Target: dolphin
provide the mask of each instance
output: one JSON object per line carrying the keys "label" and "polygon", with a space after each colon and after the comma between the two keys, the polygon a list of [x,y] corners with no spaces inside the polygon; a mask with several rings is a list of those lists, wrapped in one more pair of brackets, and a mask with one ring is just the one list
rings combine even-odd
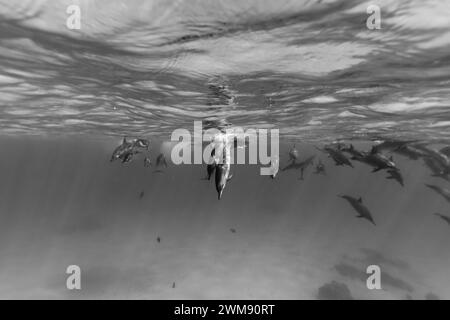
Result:
{"label": "dolphin", "polygon": [[222,164],[218,164],[216,165],[215,174],[215,182],[216,190],[218,194],[218,199],[220,200],[222,196],[224,190],[228,181],[231,180],[232,176],[230,173],[230,164],[228,163],[224,163]]}
{"label": "dolphin", "polygon": [[313,155],[298,163],[293,161],[288,165],[281,170],[284,171],[294,169],[298,170],[299,168],[301,171],[301,175],[300,180],[303,180],[303,175],[304,171],[308,166],[313,165],[313,162],[315,158],[315,155]]}
{"label": "dolphin", "polygon": [[400,170],[391,168],[386,171],[389,173],[389,176],[385,178],[388,179],[393,179],[397,181],[402,187],[404,186],[404,182],[403,177],[400,172]]}
{"label": "dolphin", "polygon": [[160,153],[157,158],[156,161],[156,165],[157,167],[161,166],[165,166],[163,167],[167,168],[167,164],[165,156],[163,153]]}
{"label": "dolphin", "polygon": [[210,180],[212,175],[214,172],[216,168],[216,167],[215,163],[211,163],[213,164],[208,164],[207,167],[207,178],[205,179]]}
{"label": "dolphin", "polygon": [[116,160],[121,159],[126,153],[131,151],[133,147],[133,145],[132,143],[127,141],[126,137],[124,137],[122,141],[121,145],[115,148],[112,154],[110,161],[112,162]]}
{"label": "dolphin", "polygon": [[293,161],[285,167],[281,169],[281,171],[285,171],[295,169],[295,170],[307,168],[306,167],[313,164],[313,161],[315,157],[315,155],[313,155],[300,162],[297,162]]}
{"label": "dolphin", "polygon": [[378,152],[376,148],[374,146],[371,151],[368,153],[366,153],[361,161],[375,168],[371,171],[374,172],[385,169],[396,169],[396,165],[394,161],[392,156],[388,158],[384,155]]}
{"label": "dolphin", "polygon": [[412,160],[417,160],[427,155],[426,151],[421,150],[414,145],[410,144],[406,144],[406,145],[401,146],[396,149],[393,150],[393,152],[407,157],[408,158]]}
{"label": "dolphin", "polygon": [[145,193],[143,192],[145,191],[141,191],[141,193],[139,195],[139,199],[142,199],[143,198]]}
{"label": "dolphin", "polygon": [[433,214],[439,217],[450,225],[450,216],[444,215],[439,213],[435,213]]}
{"label": "dolphin", "polygon": [[362,162],[365,156],[365,153],[354,148],[353,144],[349,144],[351,145],[348,147],[343,147],[341,150],[351,155],[351,159],[354,160]]}
{"label": "dolphin", "polygon": [[216,168],[216,162],[217,162],[215,158],[215,148],[213,148],[210,155],[210,159],[208,164],[207,165],[207,175],[206,179],[209,180],[210,180],[212,175],[214,172]]}
{"label": "dolphin", "polygon": [[450,172],[450,160],[448,156],[441,152],[432,148],[430,148],[424,144],[417,144],[416,147],[419,150],[423,151],[425,154],[425,156],[427,156],[431,157],[443,167],[446,171],[446,172]]}
{"label": "dolphin", "polygon": [[275,159],[271,159],[270,163],[271,165],[271,173],[270,177],[274,180],[279,170],[279,159],[277,158]]}
{"label": "dolphin", "polygon": [[315,168],[315,170],[314,174],[319,174],[326,175],[326,170],[324,165],[320,159]]}
{"label": "dolphin", "polygon": [[353,168],[353,166],[349,159],[346,157],[342,150],[338,149],[335,149],[329,146],[327,146],[322,149],[318,148],[317,149],[326,153],[333,159],[336,165],[337,166],[341,166],[345,165],[349,166]]}
{"label": "dolphin", "polygon": [[446,147],[440,149],[439,152],[442,154],[447,155],[445,156],[450,157],[450,146],[446,146]]}
{"label": "dolphin", "polygon": [[120,159],[122,160],[122,163],[126,163],[131,162],[132,159],[135,154],[139,153],[138,151],[131,149],[130,149],[120,155],[119,158]]}
{"label": "dolphin", "polygon": [[377,144],[375,146],[379,153],[380,152],[385,151],[389,151],[391,152],[399,148],[401,148],[407,145],[418,141],[416,140],[410,140],[406,141],[391,139],[387,139],[389,140],[383,140]]}
{"label": "dolphin", "polygon": [[216,190],[218,194],[218,199],[220,200],[222,196],[224,190],[228,181],[231,180],[232,176],[230,173],[231,166],[230,165],[230,151],[228,146],[225,146],[224,149],[223,161],[220,162],[222,163],[217,163],[215,167],[215,184]]}
{"label": "dolphin", "polygon": [[122,163],[131,162],[133,155],[139,153],[137,149],[141,149],[143,148],[148,150],[149,146],[149,141],[144,139],[134,139],[130,141],[127,141],[126,137],[124,137],[121,144],[114,150],[110,160],[112,162],[119,159],[122,160]]}
{"label": "dolphin", "polygon": [[138,138],[139,139],[135,139],[132,141],[133,147],[136,147],[146,149],[147,151],[149,150],[150,142],[150,141],[146,139]]}
{"label": "dolphin", "polygon": [[449,174],[450,173],[446,172],[446,168],[443,168],[440,163],[433,158],[431,157],[424,157],[423,159],[426,166],[430,169],[432,173],[431,176],[441,178],[447,181],[449,181]]}
{"label": "dolphin", "polygon": [[433,190],[437,193],[439,194],[443,197],[449,202],[450,202],[450,190],[447,189],[439,186],[429,184],[425,184],[427,187]]}
{"label": "dolphin", "polygon": [[148,167],[152,166],[152,163],[150,158],[149,157],[145,157],[144,160],[144,167]]}
{"label": "dolphin", "polygon": [[370,212],[368,208],[364,205],[361,197],[357,199],[351,196],[345,195],[338,196],[348,201],[351,205],[358,213],[358,214],[360,214],[355,217],[362,218],[369,220],[372,224],[376,225]]}
{"label": "dolphin", "polygon": [[299,153],[298,155],[298,150],[296,148],[295,143],[294,146],[290,149],[289,154],[289,159],[292,161],[296,161],[298,159]]}

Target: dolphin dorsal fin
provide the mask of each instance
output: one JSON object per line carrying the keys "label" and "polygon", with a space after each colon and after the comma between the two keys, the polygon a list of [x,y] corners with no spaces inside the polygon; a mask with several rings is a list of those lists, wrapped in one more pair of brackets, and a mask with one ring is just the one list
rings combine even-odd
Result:
{"label": "dolphin dorsal fin", "polygon": [[377,153],[377,149],[376,146],[373,146],[370,152],[372,154],[376,154]]}
{"label": "dolphin dorsal fin", "polygon": [[124,135],[122,143],[125,144],[127,143],[126,137]]}
{"label": "dolphin dorsal fin", "polygon": [[359,197],[358,202],[362,203],[363,202],[362,197]]}
{"label": "dolphin dorsal fin", "polygon": [[392,154],[389,158],[390,161],[393,161],[393,157]]}

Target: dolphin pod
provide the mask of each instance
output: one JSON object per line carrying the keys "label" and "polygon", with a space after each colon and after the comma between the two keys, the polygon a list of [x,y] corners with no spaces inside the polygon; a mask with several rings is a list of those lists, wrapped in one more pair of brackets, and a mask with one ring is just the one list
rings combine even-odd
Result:
{"label": "dolphin pod", "polygon": [[[450,182],[450,146],[437,149],[416,140],[405,141],[395,140],[385,140],[372,145],[370,149],[366,151],[356,149],[353,144],[333,143],[322,148],[316,147],[319,151],[326,153],[334,162],[336,166],[348,166],[353,168],[352,160],[372,167],[372,172],[383,170],[388,174],[385,178],[389,180],[394,180],[404,187],[404,178],[392,156],[393,153],[415,160],[422,160],[424,164],[431,172],[431,177],[440,178]],[[215,146],[211,151],[210,160],[206,167],[207,175],[205,180],[209,180],[213,177],[218,200],[222,199],[224,192],[228,183],[232,178],[231,169],[230,152],[232,148],[239,148],[235,136],[224,133],[220,133],[215,141],[210,142]],[[279,159],[271,159],[270,164],[270,176],[273,180],[278,173],[296,170],[301,170],[301,175],[299,179],[303,179],[304,170],[311,166],[315,168],[314,174],[326,175],[324,163],[320,160],[315,164],[316,155],[311,155],[301,159],[294,143],[287,154],[289,161],[284,167],[279,169]],[[110,158],[111,162],[119,160],[123,163],[131,162],[135,155],[149,151],[150,145],[149,140],[138,138],[129,140],[125,136],[120,145],[115,148]],[[339,195],[346,200],[358,214],[357,217],[363,218],[376,225],[372,214],[363,201],[361,197],[357,198],[349,195]],[[435,184],[425,183],[426,186],[450,202],[450,190]],[[162,152],[156,159],[156,168],[162,167],[167,168],[167,160]],[[149,167],[153,165],[149,156],[144,157],[144,166]],[[450,224],[450,217],[437,213],[435,215]],[[143,191],[139,197],[143,198]],[[244,144],[244,148],[248,146]]]}

